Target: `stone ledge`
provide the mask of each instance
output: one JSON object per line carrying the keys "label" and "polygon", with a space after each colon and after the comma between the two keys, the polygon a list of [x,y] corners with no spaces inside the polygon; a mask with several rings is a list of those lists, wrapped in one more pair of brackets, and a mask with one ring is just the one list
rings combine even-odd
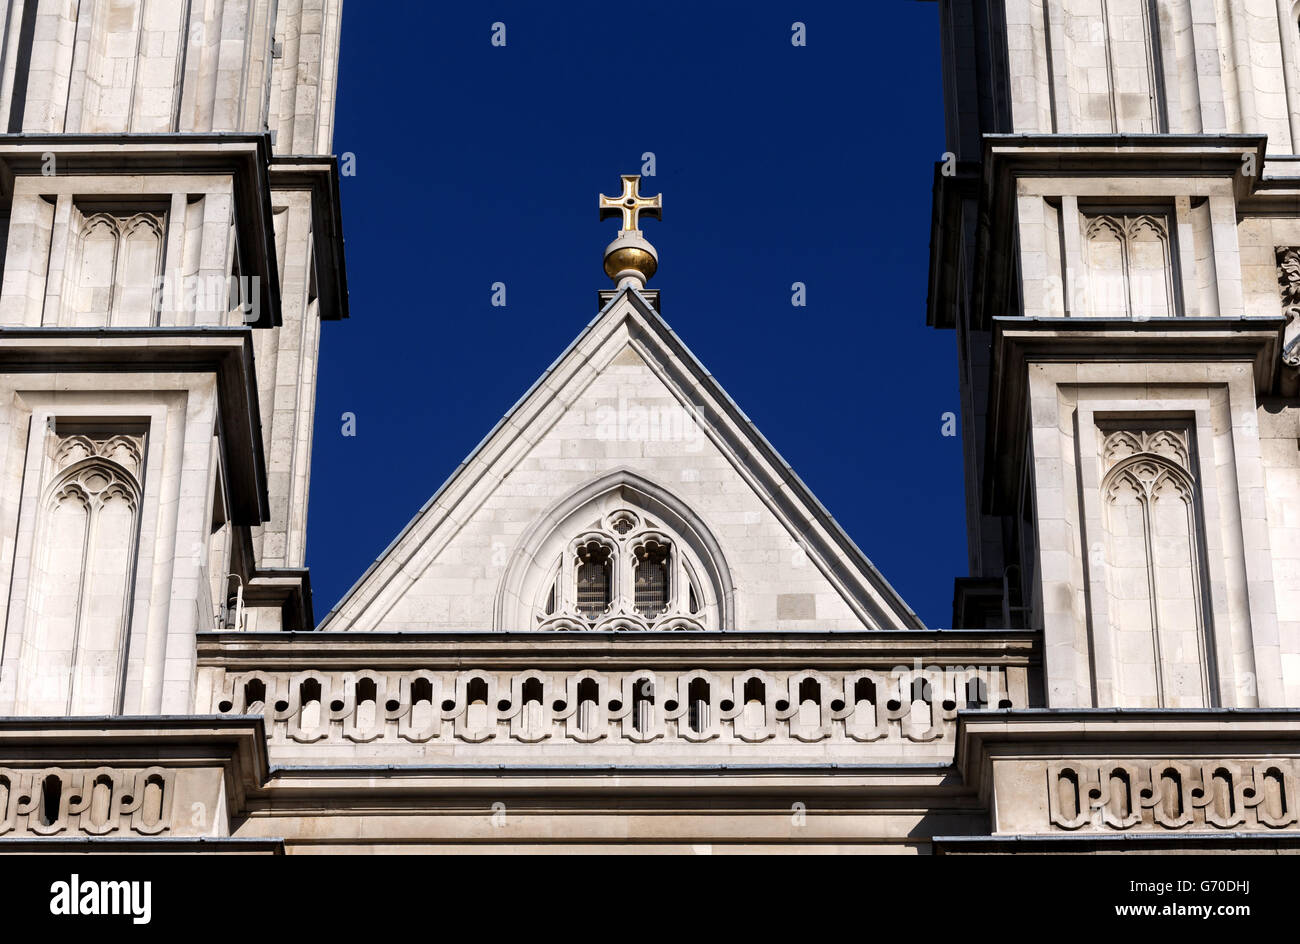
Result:
{"label": "stone ledge", "polygon": [[990,812],[992,835],[1116,835],[1128,832],[1164,835],[1178,833],[1300,833],[1300,709],[1239,709],[1165,710],[1077,709],[958,713],[956,767]]}
{"label": "stone ledge", "polygon": [[210,372],[216,375],[223,433],[230,457],[228,471],[235,501],[231,511],[238,524],[257,525],[270,518],[269,502],[251,329],[246,327],[51,328],[0,326],[0,370],[22,371],[144,373],[160,371]]}

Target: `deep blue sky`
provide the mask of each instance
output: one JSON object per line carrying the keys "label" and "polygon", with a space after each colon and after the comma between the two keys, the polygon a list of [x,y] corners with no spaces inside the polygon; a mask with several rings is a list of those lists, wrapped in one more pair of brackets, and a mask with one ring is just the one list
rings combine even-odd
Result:
{"label": "deep blue sky", "polygon": [[[862,3],[379,3],[349,0],[345,5],[334,152],[356,155],[356,174],[341,183],[352,318],[323,326],[307,549],[317,617],[322,618],[467,454],[596,313],[596,290],[608,287],[600,256],[618,224],[597,221],[597,193],[618,193],[618,174],[638,172],[643,151],[656,152],[658,174],[642,190],[664,194],[665,218],[642,227],[660,253],[659,288],[666,319],[929,626],[949,626],[953,576],[966,574],[960,440],[940,436],[941,413],[959,410],[954,335],[924,326],[931,176],[944,145],[936,4],[897,0]],[[791,308],[790,285],[806,282],[808,307]],[[491,284],[507,283],[508,307],[490,306]],[[806,23],[808,46],[791,46],[791,22]],[[507,47],[489,45],[494,20],[506,23]],[[357,414],[357,437],[341,435],[344,411]]]}

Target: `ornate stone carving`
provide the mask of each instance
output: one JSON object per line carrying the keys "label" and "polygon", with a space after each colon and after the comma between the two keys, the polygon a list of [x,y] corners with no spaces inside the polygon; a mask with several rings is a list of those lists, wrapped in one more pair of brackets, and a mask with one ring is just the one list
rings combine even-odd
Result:
{"label": "ornate stone carving", "polygon": [[174,793],[174,772],[158,767],[138,769],[119,769],[104,767],[80,770],[54,767],[39,769],[0,768],[0,835],[16,832],[44,836],[67,834],[102,836],[124,831],[150,836],[170,831]]}
{"label": "ornate stone carving", "polygon": [[629,508],[617,508],[571,541],[565,554],[557,564],[536,618],[540,631],[578,631],[594,629],[606,631],[700,631],[706,629],[696,578],[673,538],[663,532],[655,522]]}
{"label": "ornate stone carving", "polygon": [[1099,830],[1260,829],[1281,829],[1297,825],[1297,794],[1294,763],[1289,760],[1142,760],[1100,763],[1058,763],[1047,768],[1050,824],[1064,830],[1095,829]]}
{"label": "ornate stone carving", "polygon": [[1275,252],[1280,290],[1282,311],[1288,322],[1285,331],[1282,359],[1287,366],[1300,368],[1300,247],[1277,247]]}
{"label": "ornate stone carving", "polygon": [[1106,470],[1135,455],[1145,453],[1170,460],[1186,471],[1191,471],[1190,456],[1187,430],[1160,428],[1147,429],[1116,430],[1106,434],[1103,449],[1103,456]]}

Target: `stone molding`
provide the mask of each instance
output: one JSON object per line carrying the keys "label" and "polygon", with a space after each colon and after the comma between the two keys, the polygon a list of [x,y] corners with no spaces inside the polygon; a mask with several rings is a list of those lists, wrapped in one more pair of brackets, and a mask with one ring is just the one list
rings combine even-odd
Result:
{"label": "stone molding", "polygon": [[1109,835],[1135,833],[1240,833],[1300,831],[1299,749],[1300,709],[1264,709],[1120,710],[1116,709],[1038,710],[1009,713],[963,712],[958,719],[956,764],[964,781],[975,788],[990,813],[992,836],[1023,836],[1061,834]]}

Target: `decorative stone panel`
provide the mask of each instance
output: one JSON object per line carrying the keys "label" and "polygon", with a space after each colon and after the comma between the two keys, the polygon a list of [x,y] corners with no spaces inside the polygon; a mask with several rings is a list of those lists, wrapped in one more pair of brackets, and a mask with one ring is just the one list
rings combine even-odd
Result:
{"label": "decorative stone panel", "polygon": [[1140,760],[1094,763],[1067,762],[1049,765],[1045,773],[1051,826],[1064,830],[1092,829],[1126,831],[1200,829],[1246,830],[1294,828],[1298,822],[1295,762],[1291,760]]}
{"label": "decorative stone panel", "polygon": [[164,835],[170,832],[176,793],[176,773],[157,766],[134,769],[99,767],[82,770],[54,767],[34,769],[0,768],[0,835],[64,836],[70,834],[105,836],[129,833],[146,836]]}

